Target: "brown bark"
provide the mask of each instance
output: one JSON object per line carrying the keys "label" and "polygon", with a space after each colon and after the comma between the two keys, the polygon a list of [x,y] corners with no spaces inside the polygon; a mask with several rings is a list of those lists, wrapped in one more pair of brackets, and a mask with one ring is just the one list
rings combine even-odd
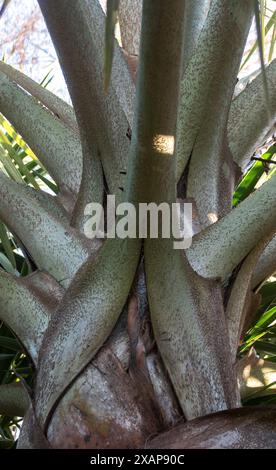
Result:
{"label": "brown bark", "polygon": [[230,410],[217,413],[182,424],[153,439],[148,443],[147,448],[170,449],[256,449],[276,449],[276,429],[275,425],[276,411],[276,407],[271,407],[257,408],[249,407],[234,410]]}

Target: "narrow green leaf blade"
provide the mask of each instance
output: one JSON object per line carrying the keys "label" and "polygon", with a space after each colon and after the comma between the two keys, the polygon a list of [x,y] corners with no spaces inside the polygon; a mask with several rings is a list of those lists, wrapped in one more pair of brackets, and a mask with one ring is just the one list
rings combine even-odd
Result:
{"label": "narrow green leaf blade", "polygon": [[114,48],[114,38],[115,28],[118,18],[119,4],[119,0],[107,0],[106,26],[105,31],[105,50],[104,73],[104,88],[107,93],[109,85],[111,76],[113,58]]}
{"label": "narrow green leaf blade", "polygon": [[[234,194],[233,199],[233,206],[237,206],[237,204],[244,200],[254,189],[257,183],[263,174],[265,172],[266,168],[263,162],[257,161],[250,169],[246,174],[238,186]],[[275,155],[276,151],[276,145],[272,145],[262,156],[262,160],[269,160]]]}
{"label": "narrow green leaf blade", "polygon": [[4,251],[7,256],[13,267],[14,268],[16,268],[16,262],[14,254],[8,234],[7,228],[5,226],[1,221],[0,224],[0,237]]}

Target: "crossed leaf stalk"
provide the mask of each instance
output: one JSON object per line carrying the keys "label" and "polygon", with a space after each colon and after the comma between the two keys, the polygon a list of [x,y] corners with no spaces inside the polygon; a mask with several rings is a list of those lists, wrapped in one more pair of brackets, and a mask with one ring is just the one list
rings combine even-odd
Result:
{"label": "crossed leaf stalk", "polygon": [[[54,196],[0,174],[0,219],[24,246],[37,270],[24,278],[0,270],[0,318],[14,333],[32,360],[36,375],[31,391],[22,380],[0,387],[0,413],[24,416],[18,447],[25,448],[53,447],[140,447],[198,446],[197,435],[201,435],[201,446],[220,445],[219,424],[229,433],[228,447],[272,445],[276,432],[272,425],[275,410],[242,408],[238,379],[242,365],[237,359],[237,351],[245,324],[252,313],[257,287],[276,271],[276,175],[232,208],[233,192],[245,171],[252,155],[272,134],[276,108],[276,61],[272,60],[265,70],[270,113],[264,91],[262,73],[233,99],[233,95],[246,41],[254,14],[254,2],[250,0],[203,0],[199,2],[186,0],[121,1],[119,12],[122,45],[110,40],[111,55],[105,52],[105,15],[98,0],[38,0],[57,52],[72,100],[73,108],[7,64],[0,62],[0,111],[23,137],[58,186],[58,194]],[[174,203],[178,198],[193,201],[197,220],[197,231],[189,250],[175,250],[171,238],[87,240],[83,232],[85,206],[91,202],[103,203],[107,194],[114,194],[118,202]],[[158,135],[175,143],[173,153],[158,144]],[[209,435],[203,434],[206,421],[209,425]],[[138,59],[138,72],[132,73]],[[141,32],[139,27],[143,2]]]}

